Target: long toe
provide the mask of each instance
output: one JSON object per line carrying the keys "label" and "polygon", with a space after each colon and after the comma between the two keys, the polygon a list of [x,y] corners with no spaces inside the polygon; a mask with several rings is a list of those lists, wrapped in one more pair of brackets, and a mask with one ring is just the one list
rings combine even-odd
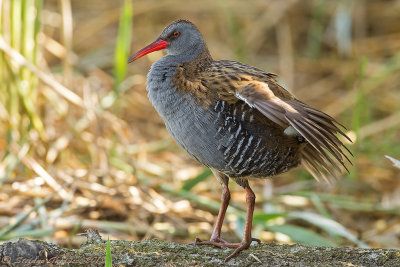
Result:
{"label": "long toe", "polygon": [[239,246],[225,259],[225,263],[227,262],[238,254],[243,250],[248,249],[250,247],[250,243],[246,242],[239,243]]}
{"label": "long toe", "polygon": [[211,245],[222,248],[223,247],[233,248],[237,248],[241,246],[243,244],[241,243],[229,243],[221,238],[215,239],[216,240],[211,240],[203,241],[198,238],[196,238],[193,244],[194,245]]}

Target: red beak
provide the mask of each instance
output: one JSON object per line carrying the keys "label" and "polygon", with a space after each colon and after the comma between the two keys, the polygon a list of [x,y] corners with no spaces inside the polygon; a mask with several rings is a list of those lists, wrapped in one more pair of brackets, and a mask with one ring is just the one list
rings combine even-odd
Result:
{"label": "red beak", "polygon": [[136,54],[129,58],[128,62],[127,62],[128,64],[145,55],[155,51],[161,50],[167,48],[167,45],[170,43],[168,42],[160,39],[155,41],[149,45],[137,52]]}

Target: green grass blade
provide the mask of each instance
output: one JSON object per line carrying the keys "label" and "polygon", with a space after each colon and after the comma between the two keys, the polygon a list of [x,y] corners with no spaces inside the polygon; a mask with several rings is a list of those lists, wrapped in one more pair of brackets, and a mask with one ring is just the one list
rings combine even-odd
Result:
{"label": "green grass blade", "polygon": [[53,235],[56,230],[52,228],[43,228],[39,229],[27,230],[16,231],[10,234],[0,236],[0,240],[8,240],[16,238],[28,237],[37,238],[47,237]]}
{"label": "green grass blade", "polygon": [[256,212],[253,216],[253,222],[256,223],[262,224],[267,222],[268,221],[276,219],[282,217],[286,217],[287,215],[287,213],[273,213]]}
{"label": "green grass blade", "polygon": [[131,40],[132,27],[133,9],[132,4],[130,0],[125,0],[120,18],[117,38],[114,55],[114,84],[113,91],[105,96],[101,101],[100,105],[104,110],[112,106],[121,92],[121,87],[120,85],[126,75],[127,65],[126,61],[129,55]]}
{"label": "green grass blade", "polygon": [[129,56],[130,45],[131,41],[132,23],[133,12],[132,11],[132,4],[130,0],[125,0],[124,3],[119,23],[119,27],[116,45],[114,57],[114,91],[117,95],[119,92],[119,88],[120,84],[125,76],[127,67],[126,60]]}
{"label": "green grass blade", "polygon": [[200,174],[195,177],[184,182],[182,188],[180,189],[187,191],[189,191],[199,183],[205,180],[211,176],[212,175],[212,171],[210,169],[206,168]]}
{"label": "green grass blade", "polygon": [[[37,50],[38,48],[37,36],[38,32],[36,28],[36,21],[38,21],[40,12],[37,7],[41,8],[35,2],[35,0],[24,0],[22,6],[22,33],[21,54],[30,62],[35,65],[36,65]],[[25,103],[24,105],[27,106],[28,105],[33,106],[36,101],[37,95],[38,78],[34,75],[26,68],[21,68],[20,75],[20,79],[24,82],[20,85],[23,90],[24,91],[20,91],[20,98],[22,98]],[[39,133],[43,138],[43,131]],[[38,117],[38,114],[33,116]],[[34,127],[39,131],[39,128]]]}
{"label": "green grass blade", "polygon": [[313,232],[302,227],[293,225],[286,224],[284,225],[264,225],[264,229],[274,232],[279,232],[284,234],[290,237],[293,241],[302,243],[315,246],[336,246],[338,245]]}
{"label": "green grass blade", "polygon": [[19,51],[20,51],[21,41],[21,25],[22,21],[21,16],[22,3],[21,0],[12,0],[11,3],[11,23],[10,27],[11,31],[11,46],[15,49]]}
{"label": "green grass blade", "polygon": [[368,245],[358,239],[340,224],[333,220],[317,214],[309,212],[293,212],[288,215],[288,218],[296,219],[300,219],[305,221],[318,227],[331,234],[340,236],[345,238],[351,241],[361,247],[368,247]]}
{"label": "green grass blade", "polygon": [[324,216],[324,217],[329,218],[331,217],[328,211],[324,206],[321,200],[317,194],[311,194],[310,197],[311,202],[313,203],[315,207],[318,211],[318,212]]}
{"label": "green grass blade", "polygon": [[125,172],[126,173],[134,173],[134,169],[131,164],[128,163],[120,157],[116,156],[114,157],[110,157],[109,161],[112,166]]}
{"label": "green grass blade", "polygon": [[36,19],[35,12],[35,5],[34,0],[26,0],[22,2],[21,10],[22,14],[21,20],[22,18],[22,24],[23,26],[21,30],[21,54],[24,55],[27,60],[33,63],[33,55],[34,55],[33,51],[35,48],[35,17]]}
{"label": "green grass blade", "polygon": [[110,241],[108,236],[107,245],[106,254],[105,267],[112,267],[112,256],[111,254]]}
{"label": "green grass blade", "polygon": [[37,14],[41,14],[43,7],[43,0],[36,0],[35,3],[36,14],[34,22],[34,39],[35,47],[33,51],[33,54],[32,63],[36,64],[37,60],[38,45],[37,38],[39,32],[41,28],[40,17],[41,16]]}
{"label": "green grass blade", "polygon": [[[6,28],[3,30],[9,31],[10,41],[10,46],[16,50],[20,52],[21,33],[20,35],[21,29],[21,0],[14,0],[16,1],[11,1],[10,5],[10,25],[4,25]],[[8,96],[6,96],[7,100],[7,110],[10,116],[10,121],[13,129],[18,129],[18,125],[20,120],[19,107],[19,102],[17,90],[14,83],[7,77],[8,75],[6,74],[7,80],[6,84],[8,92]],[[2,71],[6,72],[7,66]],[[6,64],[7,59],[3,60]]]}

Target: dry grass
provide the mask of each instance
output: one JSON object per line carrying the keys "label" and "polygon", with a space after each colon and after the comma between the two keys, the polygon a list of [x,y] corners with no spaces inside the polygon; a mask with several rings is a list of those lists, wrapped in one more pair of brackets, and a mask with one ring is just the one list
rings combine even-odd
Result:
{"label": "dry grass", "polygon": [[[182,184],[205,171],[175,144],[147,99],[145,88],[146,74],[151,64],[163,54],[155,53],[130,65],[115,94],[115,78],[114,51],[123,1],[45,1],[43,7],[36,7],[41,16],[36,42],[37,55],[31,58],[18,39],[18,24],[12,30],[11,0],[1,0],[0,64],[2,81],[0,96],[0,235],[3,240],[18,236],[40,237],[63,244],[75,246],[83,240],[75,234],[88,226],[107,232],[114,238],[133,240],[154,237],[189,242],[196,236],[207,238],[210,234],[218,205],[220,187],[213,177],[197,184],[189,191],[182,190]],[[313,211],[338,221],[350,232],[370,246],[400,248],[400,242],[396,235],[400,234],[400,187],[399,172],[384,155],[400,159],[400,1],[394,1],[251,1],[185,1],[133,1],[132,53],[155,39],[166,24],[177,18],[188,18],[200,28],[215,59],[235,59],[279,74],[287,88],[304,101],[333,115],[347,126],[356,143],[350,146],[355,155],[351,173],[332,186],[314,183],[306,173],[296,169],[269,182],[253,182],[253,188],[257,195],[257,210],[287,213],[295,211]],[[225,231],[233,233],[243,213],[244,194],[239,187],[232,184],[234,207],[230,210]],[[338,244],[352,244],[322,232],[310,223],[282,215],[270,224],[288,223],[305,227]],[[286,236],[265,230],[261,224],[255,227],[257,234],[264,240],[290,241]]]}

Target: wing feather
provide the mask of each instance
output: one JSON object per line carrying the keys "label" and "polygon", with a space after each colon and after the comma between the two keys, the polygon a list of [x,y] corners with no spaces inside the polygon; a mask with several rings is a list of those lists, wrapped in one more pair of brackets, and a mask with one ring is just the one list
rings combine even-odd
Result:
{"label": "wing feather", "polygon": [[237,88],[236,95],[252,107],[258,110],[265,116],[284,129],[291,126],[302,136],[306,139],[308,145],[302,150],[303,165],[309,172],[312,176],[319,175],[325,180],[327,176],[323,173],[327,173],[334,177],[339,176],[342,168],[349,172],[344,160],[345,159],[352,164],[346,152],[352,155],[348,149],[336,135],[337,134],[341,135],[350,141],[350,138],[336,125],[343,126],[334,119],[334,118],[299,101],[293,97],[287,98],[277,96],[270,88],[268,82],[254,82],[241,87]]}
{"label": "wing feather", "polygon": [[342,168],[348,172],[344,159],[351,164],[348,154],[352,156],[352,154],[349,150],[337,136],[342,136],[351,142],[351,140],[339,127],[346,128],[327,114],[321,111],[317,110],[298,100],[291,94],[277,83],[275,79],[275,75],[247,65],[232,61],[214,61],[213,65],[206,71],[201,74],[202,81],[207,81],[208,88],[230,104],[239,101],[243,101],[253,108],[257,110],[272,122],[282,129],[282,135],[286,129],[291,126],[296,130],[299,135],[303,136],[307,143],[301,151],[301,163],[310,174],[315,178],[321,177],[325,180],[328,180],[327,175],[335,177],[339,176],[342,172]]}

